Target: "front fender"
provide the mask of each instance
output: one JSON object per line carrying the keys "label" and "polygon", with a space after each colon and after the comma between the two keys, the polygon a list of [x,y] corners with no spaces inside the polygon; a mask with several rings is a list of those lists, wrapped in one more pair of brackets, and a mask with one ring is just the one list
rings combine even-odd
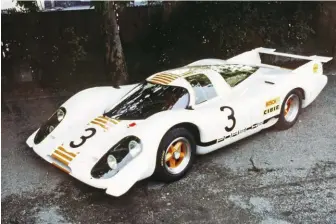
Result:
{"label": "front fender", "polygon": [[[83,128],[89,121],[93,119],[97,116],[103,114],[105,110],[109,108],[119,101],[122,97],[134,88],[137,84],[129,85],[122,86],[118,89],[111,87],[95,87],[83,90],[79,92],[71,97],[60,106],[66,108],[66,114],[64,118],[60,124],[53,130],[52,135],[55,137],[63,137],[65,129],[69,134],[74,129]],[[30,147],[34,146],[33,140],[38,130],[37,130],[30,136],[29,136],[26,142]]]}
{"label": "front fender", "polygon": [[156,114],[150,117],[144,122],[141,123],[138,128],[134,131],[134,135],[138,136],[142,140],[144,149],[143,153],[147,159],[146,160],[146,165],[148,166],[148,170],[146,171],[145,176],[147,177],[151,176],[154,172],[156,164],[156,160],[157,156],[158,148],[162,139],[167,132],[173,127],[181,123],[189,122],[194,124],[193,115],[196,112],[188,110],[178,110],[174,111],[164,111]]}
{"label": "front fender", "polygon": [[175,111],[164,111],[156,114],[148,118],[137,126],[131,134],[140,138],[142,143],[143,151],[127,165],[122,169],[110,180],[106,192],[107,194],[115,196],[120,196],[129,190],[136,182],[149,177],[153,174],[155,170],[158,148],[164,135],[173,127],[181,123],[190,122],[188,123],[193,123],[192,117],[195,112],[188,110],[177,110]]}

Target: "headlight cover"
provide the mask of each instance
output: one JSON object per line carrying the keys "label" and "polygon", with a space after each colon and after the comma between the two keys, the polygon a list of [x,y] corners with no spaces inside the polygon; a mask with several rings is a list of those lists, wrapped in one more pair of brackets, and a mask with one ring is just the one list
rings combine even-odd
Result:
{"label": "headlight cover", "polygon": [[35,144],[38,144],[44,140],[59,124],[64,118],[66,114],[66,110],[64,107],[60,107],[45,123],[43,123],[35,136],[34,141]]}
{"label": "headlight cover", "polygon": [[61,108],[56,111],[57,120],[60,122],[64,119],[65,115],[65,109],[63,108]]}
{"label": "headlight cover", "polygon": [[91,172],[92,177],[99,179],[105,179],[110,178],[117,173],[134,158],[139,155],[142,150],[142,146],[141,142],[139,138],[135,136],[129,136],[124,138],[112,147],[96,164],[92,169]]}

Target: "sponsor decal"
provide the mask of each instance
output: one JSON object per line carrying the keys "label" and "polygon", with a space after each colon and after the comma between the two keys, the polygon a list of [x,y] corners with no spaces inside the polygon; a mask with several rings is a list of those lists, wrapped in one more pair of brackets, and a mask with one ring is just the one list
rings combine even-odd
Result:
{"label": "sponsor decal", "polygon": [[271,107],[265,110],[264,111],[264,115],[274,112],[280,109],[280,105],[276,105],[276,106]]}
{"label": "sponsor decal", "polygon": [[313,73],[317,73],[319,68],[318,64],[316,62],[313,66]]}
{"label": "sponsor decal", "polygon": [[278,98],[275,98],[266,102],[266,107],[273,106],[271,105],[278,104],[280,101],[280,97],[276,97]]}

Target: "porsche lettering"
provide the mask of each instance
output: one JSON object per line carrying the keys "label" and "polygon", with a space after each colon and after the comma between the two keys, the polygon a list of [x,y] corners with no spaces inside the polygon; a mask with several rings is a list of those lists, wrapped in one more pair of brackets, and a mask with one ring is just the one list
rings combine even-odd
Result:
{"label": "porsche lettering", "polygon": [[223,137],[219,139],[217,139],[217,142],[221,142],[225,140],[226,139],[233,137],[235,137],[242,133],[246,132],[246,131],[254,129],[258,127],[264,123],[262,122],[254,124],[251,126],[238,131],[234,132],[229,135]]}

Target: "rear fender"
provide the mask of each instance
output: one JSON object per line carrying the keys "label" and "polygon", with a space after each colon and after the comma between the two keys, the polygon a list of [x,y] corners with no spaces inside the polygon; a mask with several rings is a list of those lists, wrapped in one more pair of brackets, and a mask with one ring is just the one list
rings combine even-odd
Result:
{"label": "rear fender", "polygon": [[323,66],[321,62],[319,61],[315,61],[315,60],[307,63],[303,65],[292,71],[293,75],[296,74],[298,78],[295,82],[298,86],[304,90],[304,96],[305,96],[302,102],[302,108],[304,108],[311,104],[317,97],[321,92],[326,85],[328,80],[327,76],[323,75]]}
{"label": "rear fender", "polygon": [[304,97],[302,101],[302,108],[304,108],[311,104],[321,92],[326,85],[328,80],[327,76],[323,75],[323,71],[322,64],[316,61],[312,61],[307,63],[292,71],[290,71],[286,74],[273,76],[272,79],[266,79],[275,83],[272,92],[278,92],[281,96],[285,97],[291,90],[296,89],[302,89],[303,91]]}

